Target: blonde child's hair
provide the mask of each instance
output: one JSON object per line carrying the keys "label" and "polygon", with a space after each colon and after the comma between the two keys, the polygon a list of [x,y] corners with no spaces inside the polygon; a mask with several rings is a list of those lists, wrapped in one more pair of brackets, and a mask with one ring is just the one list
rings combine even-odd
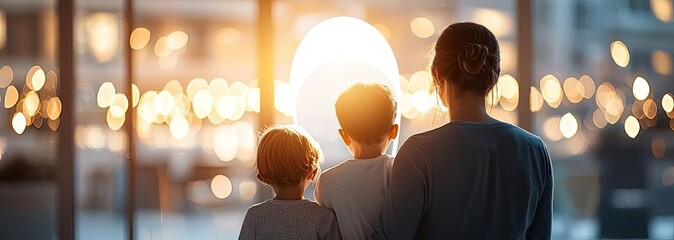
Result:
{"label": "blonde child's hair", "polygon": [[307,178],[312,172],[318,168],[319,164],[323,157],[322,151],[319,145],[307,131],[296,125],[285,125],[277,127],[269,128],[262,134],[257,151],[257,178],[264,183],[272,186],[283,187],[296,185]]}

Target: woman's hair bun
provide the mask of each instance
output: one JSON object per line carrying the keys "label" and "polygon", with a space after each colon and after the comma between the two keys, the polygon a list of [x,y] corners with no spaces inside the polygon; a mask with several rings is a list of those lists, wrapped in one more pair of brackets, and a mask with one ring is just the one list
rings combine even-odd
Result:
{"label": "woman's hair bun", "polygon": [[465,72],[469,74],[476,74],[480,72],[485,64],[489,53],[488,47],[482,44],[473,43],[469,43],[464,46],[464,51],[459,53],[458,58],[459,67]]}

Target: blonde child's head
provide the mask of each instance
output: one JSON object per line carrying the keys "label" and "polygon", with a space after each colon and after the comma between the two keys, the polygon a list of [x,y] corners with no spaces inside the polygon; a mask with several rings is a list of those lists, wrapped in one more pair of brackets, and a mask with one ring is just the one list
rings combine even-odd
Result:
{"label": "blonde child's head", "polygon": [[302,128],[295,125],[285,125],[268,129],[263,133],[257,151],[257,178],[261,181],[273,187],[285,187],[296,186],[308,180],[312,182],[317,173],[319,166],[319,162],[323,156],[319,144]]}

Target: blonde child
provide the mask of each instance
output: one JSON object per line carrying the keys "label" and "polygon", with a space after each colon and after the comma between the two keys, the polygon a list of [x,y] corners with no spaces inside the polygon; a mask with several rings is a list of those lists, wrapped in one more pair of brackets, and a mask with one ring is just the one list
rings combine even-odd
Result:
{"label": "blonde child", "polygon": [[240,234],[239,239],[341,239],[339,228],[333,211],[304,198],[304,192],[309,183],[314,181],[319,170],[318,163],[322,155],[321,149],[312,137],[301,128],[293,124],[269,129],[262,135],[257,152],[257,178],[264,183],[270,185],[276,193],[276,197],[253,206],[248,209]]}

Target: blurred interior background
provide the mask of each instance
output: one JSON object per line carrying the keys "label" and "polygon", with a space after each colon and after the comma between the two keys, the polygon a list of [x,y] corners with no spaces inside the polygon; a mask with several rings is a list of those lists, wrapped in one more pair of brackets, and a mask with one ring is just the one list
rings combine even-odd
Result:
{"label": "blurred interior background", "polygon": [[[388,83],[397,86],[401,119],[400,144],[412,134],[438,127],[448,120],[427,72],[429,51],[442,28],[455,21],[472,21],[483,24],[495,33],[501,44],[502,77],[486,101],[494,118],[522,126],[545,139],[552,156],[556,180],[553,231],[553,239],[639,238],[674,239],[674,54],[674,0],[414,0],[224,0],[132,0],[133,23],[129,27],[124,1],[74,0],[72,79],[62,79],[58,62],[63,30],[59,31],[59,0],[0,0],[0,129],[0,239],[58,239],[60,224],[73,227],[76,239],[190,239],[236,239],[247,207],[271,196],[271,190],[255,181],[254,156],[259,130],[266,125],[290,123],[313,112],[297,113],[298,109],[324,107],[320,112],[332,113],[331,98],[293,101],[312,92],[293,83],[291,69],[303,69],[296,52],[301,43],[310,45],[307,33],[324,20],[345,15],[366,21],[376,37],[363,39],[362,47],[384,38],[389,46],[380,45],[395,58],[377,57],[371,65],[386,61],[396,63],[387,69],[400,75]],[[308,130],[318,138],[327,157],[321,166],[324,170],[349,157],[333,125],[322,127],[320,120],[307,117]],[[61,187],[57,178],[72,162],[74,223],[59,222]],[[339,39],[319,39],[314,48],[333,49],[350,48]],[[336,70],[319,66],[305,71],[325,77]],[[73,160],[59,158],[63,146],[75,148]],[[532,38],[518,43],[519,26],[526,26]],[[340,30],[346,38],[363,36],[361,32],[348,33],[351,25],[345,23]],[[73,143],[59,143],[59,134],[73,133]],[[59,88],[67,83],[74,88],[74,95],[64,96]],[[71,124],[61,124],[62,112],[75,114]],[[333,78],[312,77],[328,87]],[[368,75],[358,70],[341,76]],[[528,54],[525,61],[517,58],[520,53]],[[264,107],[272,99],[273,109]],[[312,198],[312,186],[305,196]],[[69,110],[63,99],[73,104]],[[325,120],[335,116],[320,114]]]}

